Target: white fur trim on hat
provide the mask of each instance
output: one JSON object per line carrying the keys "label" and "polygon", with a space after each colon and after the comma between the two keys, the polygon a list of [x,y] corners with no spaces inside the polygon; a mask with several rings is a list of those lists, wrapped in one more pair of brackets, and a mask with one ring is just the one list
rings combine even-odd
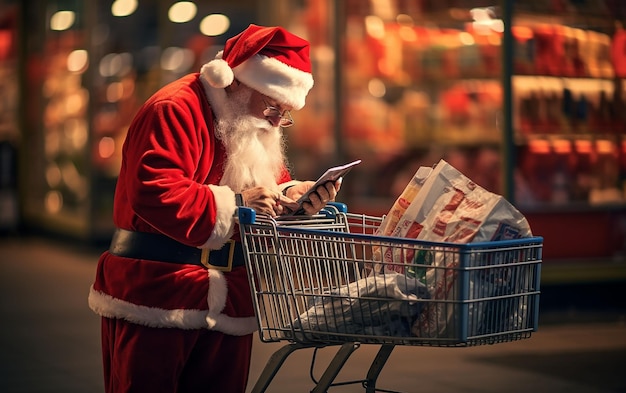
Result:
{"label": "white fur trim on hat", "polygon": [[215,59],[210,61],[202,66],[201,72],[212,87],[217,88],[224,88],[232,84],[234,77],[233,71],[225,60],[222,59],[223,51],[219,51]]}
{"label": "white fur trim on hat", "polygon": [[295,110],[301,109],[305,104],[305,99],[309,91],[313,86],[314,82],[311,74],[292,67],[274,58],[265,56],[260,54],[256,54],[238,66],[233,69],[235,77],[248,86],[261,93],[276,100],[282,104],[291,106]]}

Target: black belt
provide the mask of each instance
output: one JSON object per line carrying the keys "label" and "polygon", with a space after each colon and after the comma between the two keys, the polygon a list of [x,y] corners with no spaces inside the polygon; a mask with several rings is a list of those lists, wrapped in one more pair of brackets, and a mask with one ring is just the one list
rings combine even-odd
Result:
{"label": "black belt", "polygon": [[192,264],[202,266],[208,269],[214,269],[224,271],[230,271],[233,267],[244,266],[245,260],[241,243],[230,240],[219,250],[202,249],[185,245],[171,238],[161,234],[129,231],[117,228],[114,233],[109,252],[118,256],[130,258],[184,264]]}

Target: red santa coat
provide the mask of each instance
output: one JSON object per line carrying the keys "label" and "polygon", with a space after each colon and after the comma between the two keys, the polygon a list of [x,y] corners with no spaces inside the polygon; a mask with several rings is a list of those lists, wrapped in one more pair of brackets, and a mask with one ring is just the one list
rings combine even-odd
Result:
{"label": "red santa coat", "polygon": [[[130,127],[123,149],[123,160],[114,198],[114,221],[117,227],[138,232],[162,233],[186,245],[218,249],[230,238],[239,239],[233,219],[236,208],[234,193],[228,186],[219,186],[225,159],[224,145],[215,137],[213,116],[205,89],[211,89],[201,81],[199,74],[191,74],[162,88],[141,107]],[[123,258],[104,252],[100,259],[95,281],[90,290],[89,305],[99,315],[111,318],[120,318],[145,326],[191,329],[207,328],[234,335],[245,335],[257,329],[245,267],[241,267],[227,273],[205,269],[199,266]],[[277,183],[281,184],[292,180],[286,168]]]}

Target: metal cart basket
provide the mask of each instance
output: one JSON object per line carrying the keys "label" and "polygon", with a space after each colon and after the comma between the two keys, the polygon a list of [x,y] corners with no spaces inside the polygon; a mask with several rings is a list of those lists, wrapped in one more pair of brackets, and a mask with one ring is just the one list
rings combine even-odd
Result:
{"label": "metal cart basket", "polygon": [[377,236],[376,231],[383,218],[347,212],[344,204],[332,204],[319,215],[304,218],[274,219],[256,214],[253,209],[239,208],[239,219],[243,246],[255,305],[261,342],[288,342],[272,356],[252,391],[263,393],[288,356],[296,350],[337,345],[339,350],[319,380],[312,392],[326,392],[334,380],[352,352],[362,344],[377,344],[381,346],[365,378],[359,381],[368,392],[376,391],[376,380],[395,345],[454,347],[494,344],[529,338],[538,325],[540,275],[543,239],[539,237],[502,241],[464,244],[429,242],[412,239]]}

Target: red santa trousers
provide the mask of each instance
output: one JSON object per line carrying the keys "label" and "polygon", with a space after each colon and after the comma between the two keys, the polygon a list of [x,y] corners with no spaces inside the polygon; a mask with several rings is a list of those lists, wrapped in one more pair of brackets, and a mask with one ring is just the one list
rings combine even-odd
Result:
{"label": "red santa trousers", "polygon": [[197,392],[244,393],[246,388],[252,348],[252,334],[241,336],[226,335],[220,332],[205,329],[187,330],[172,328],[155,328],[134,324],[121,319],[111,319],[102,317],[102,342],[105,389],[105,393],[186,393]]}

